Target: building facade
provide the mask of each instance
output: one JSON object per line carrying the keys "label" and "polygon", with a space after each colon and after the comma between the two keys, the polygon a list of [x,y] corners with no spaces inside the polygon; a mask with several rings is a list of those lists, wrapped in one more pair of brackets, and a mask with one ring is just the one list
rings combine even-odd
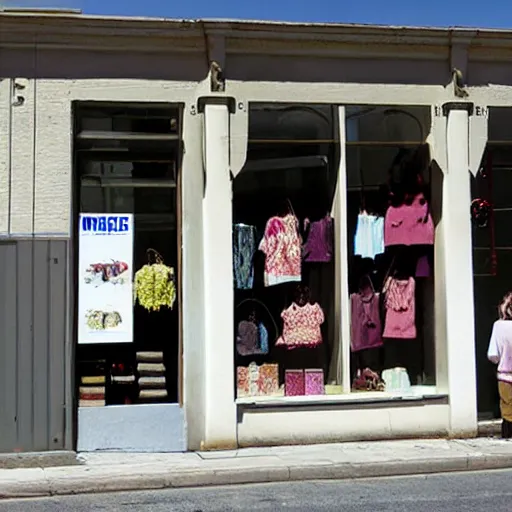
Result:
{"label": "building facade", "polygon": [[[477,433],[477,396],[481,413],[493,411],[493,375],[484,358],[495,305],[506,286],[506,242],[502,242],[507,209],[506,176],[512,90],[507,67],[512,40],[509,32],[332,25],[97,18],[68,13],[53,14],[4,12],[0,16],[0,254],[5,271],[0,278],[2,342],[2,452],[54,449],[160,451],[229,448],[247,446],[430,436],[471,437]],[[357,289],[356,276],[393,272],[395,257],[364,273],[352,247],[357,219],[385,184],[404,171],[422,177],[435,229],[428,276],[416,285],[416,342],[385,345],[373,366],[413,366],[408,390],[355,392],[352,385],[358,371],[371,364],[352,349],[350,296]],[[247,300],[265,304],[272,350],[281,330],[280,311],[290,305],[295,288],[258,285],[264,269],[254,263],[254,285],[234,286],[235,225],[256,224],[260,230],[285,200],[301,223],[321,211],[333,219],[333,247],[328,266],[303,268],[300,278],[323,311],[322,351],[290,363],[291,352],[243,353],[238,345],[239,306]],[[176,269],[176,304],[168,319],[155,322],[136,312],[134,343],[96,346],[78,344],[79,296],[81,285],[79,218],[88,213],[135,215],[135,266],[141,266],[148,249],[154,248]],[[156,353],[164,353],[165,399],[142,404],[129,393],[112,391],[117,377],[141,379],[140,365]],[[273,393],[243,392],[240,377],[253,359],[260,365],[279,364],[278,388]],[[291,395],[283,389],[286,370],[322,370],[322,393]],[[503,215],[477,229],[470,216],[471,200],[484,196],[494,204],[499,193]],[[79,401],[104,400],[106,406],[82,407]],[[90,376],[96,391],[81,389]],[[493,190],[483,167],[496,177]],[[489,270],[488,255],[498,264]]]}

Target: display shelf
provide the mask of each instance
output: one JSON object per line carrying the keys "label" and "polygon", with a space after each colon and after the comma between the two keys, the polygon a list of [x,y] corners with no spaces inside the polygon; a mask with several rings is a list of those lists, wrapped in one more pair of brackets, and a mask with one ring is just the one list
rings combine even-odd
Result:
{"label": "display shelf", "polygon": [[353,391],[348,393],[335,395],[314,395],[292,396],[265,396],[245,397],[236,399],[236,405],[266,405],[273,406],[299,404],[328,404],[352,402],[398,401],[407,400],[420,400],[445,397],[445,394],[440,394],[435,386],[411,386],[411,393],[403,394],[380,392]]}

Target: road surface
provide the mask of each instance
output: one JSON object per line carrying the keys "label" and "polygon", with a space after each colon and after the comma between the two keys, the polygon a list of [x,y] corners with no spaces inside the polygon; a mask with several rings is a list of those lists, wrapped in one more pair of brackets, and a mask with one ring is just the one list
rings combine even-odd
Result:
{"label": "road surface", "polygon": [[240,511],[351,512],[512,512],[512,469],[492,472],[481,472],[345,481],[299,482],[188,489],[178,489],[125,493],[85,495],[38,499],[0,501],[0,512],[222,512]]}

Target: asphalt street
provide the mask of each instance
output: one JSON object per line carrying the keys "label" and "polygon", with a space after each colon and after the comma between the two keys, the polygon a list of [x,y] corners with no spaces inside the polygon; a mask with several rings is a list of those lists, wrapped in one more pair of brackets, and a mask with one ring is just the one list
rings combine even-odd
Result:
{"label": "asphalt street", "polygon": [[0,501],[0,512],[76,512],[81,511],[104,512],[206,512],[257,511],[285,511],[304,512],[308,511],[335,512],[478,512],[482,511],[507,512],[512,511],[512,469],[492,472],[479,472],[348,481],[300,482],[219,487],[110,494],[81,495],[52,498]]}

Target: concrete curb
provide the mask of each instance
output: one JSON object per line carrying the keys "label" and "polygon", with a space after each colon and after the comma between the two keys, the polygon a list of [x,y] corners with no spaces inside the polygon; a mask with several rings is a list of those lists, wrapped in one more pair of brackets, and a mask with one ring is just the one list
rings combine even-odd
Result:
{"label": "concrete curb", "polygon": [[281,463],[271,467],[257,466],[234,467],[225,469],[200,467],[170,468],[163,466],[116,466],[111,468],[99,467],[89,467],[61,468],[55,473],[41,469],[22,470],[24,475],[18,473],[10,478],[0,479],[0,498],[48,497],[58,495],[64,495],[193,487],[309,480],[340,480],[426,474],[512,468],[512,455],[486,455],[476,454],[472,456],[454,456],[446,458],[432,459],[400,460],[382,462],[340,463]]}
{"label": "concrete curb", "polygon": [[49,451],[47,452],[11,453],[5,454],[0,454],[0,469],[35,468],[42,468],[66,466],[71,466],[81,464],[77,457],[76,451]]}

